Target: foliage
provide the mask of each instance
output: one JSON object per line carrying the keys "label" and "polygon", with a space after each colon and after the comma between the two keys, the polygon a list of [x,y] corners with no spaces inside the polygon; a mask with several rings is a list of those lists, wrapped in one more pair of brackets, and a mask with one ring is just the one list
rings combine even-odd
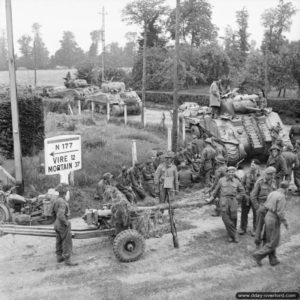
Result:
{"label": "foliage", "polygon": [[99,30],[95,30],[90,33],[90,34],[92,41],[92,43],[87,54],[89,60],[93,62],[93,63],[97,63],[98,61],[98,56],[97,58],[98,50],[98,46],[100,39],[101,35],[101,31]]}
{"label": "foliage", "polygon": [[31,46],[32,38],[28,35],[22,35],[18,42],[20,46],[20,51],[22,55],[18,58],[17,65],[20,66],[28,68],[34,68],[33,55],[33,47]]}
{"label": "foliage", "polygon": [[34,35],[33,42],[32,54],[34,66],[38,69],[43,69],[47,68],[49,61],[49,52],[45,45],[45,44],[42,39],[40,31],[41,25],[35,22],[32,26],[33,31]]}
{"label": "foliage", "polygon": [[295,81],[297,82],[298,86],[298,97],[300,100],[300,41],[294,41],[296,42],[291,42],[289,46],[289,53],[288,53],[290,61],[291,73]]}
{"label": "foliage", "polygon": [[8,62],[7,64],[8,56],[8,51],[7,47],[6,38],[4,32],[5,31],[3,31],[0,37],[0,71],[9,69],[8,68]]}
{"label": "foliage", "polygon": [[79,47],[78,47],[74,34],[70,31],[64,31],[62,39],[60,42],[61,46],[60,49],[55,52],[54,58],[56,65],[66,66],[70,68],[76,65],[79,61],[83,61],[84,59],[84,54],[83,50]]}
{"label": "foliage", "polygon": [[[180,30],[179,34],[182,36],[185,43],[189,41],[191,46],[197,47],[204,44],[214,41],[217,35],[217,29],[213,23],[211,22],[212,10],[211,4],[205,0],[186,0],[180,3],[180,17],[179,24]],[[171,11],[170,16],[167,22],[167,29],[171,35],[171,39],[175,39],[176,9],[176,8]]]}

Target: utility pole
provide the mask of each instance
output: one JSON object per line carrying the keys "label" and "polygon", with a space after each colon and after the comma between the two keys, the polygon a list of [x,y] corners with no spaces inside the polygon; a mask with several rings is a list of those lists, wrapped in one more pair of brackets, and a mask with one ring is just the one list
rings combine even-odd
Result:
{"label": "utility pole", "polygon": [[144,23],[144,32],[143,51],[143,58],[142,77],[142,105],[141,120],[142,126],[145,127],[145,107],[146,89],[146,58],[147,40],[147,24],[145,20]]}
{"label": "utility pole", "polygon": [[103,83],[105,79],[104,73],[105,69],[105,9],[103,5],[102,10],[102,26],[101,33],[102,51],[102,79],[101,77],[102,83]]}
{"label": "utility pole", "polygon": [[178,71],[179,49],[179,26],[180,0],[176,0],[176,19],[175,38],[175,42],[174,63],[174,68],[173,89],[174,87],[173,94],[173,114],[172,139],[172,148],[173,152],[177,152],[178,128]]}
{"label": "utility pole", "polygon": [[22,166],[22,156],[20,139],[19,122],[17,95],[16,79],[15,66],[14,50],[13,39],[12,16],[11,5],[11,0],[6,0],[6,20],[7,26],[8,48],[8,57],[10,84],[10,94],[11,102],[12,122],[13,136],[14,148],[14,156],[15,168],[16,184],[18,188],[18,193],[23,194],[23,189]]}

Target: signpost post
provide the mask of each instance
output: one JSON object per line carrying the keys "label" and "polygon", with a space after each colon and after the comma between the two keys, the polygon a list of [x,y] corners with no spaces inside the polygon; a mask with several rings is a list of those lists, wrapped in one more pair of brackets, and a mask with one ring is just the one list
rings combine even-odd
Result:
{"label": "signpost post", "polygon": [[78,170],[82,168],[81,142],[81,135],[62,135],[57,137],[48,138],[44,140],[45,157],[45,174],[48,175],[60,174],[60,182],[69,184],[69,173],[72,171]]}

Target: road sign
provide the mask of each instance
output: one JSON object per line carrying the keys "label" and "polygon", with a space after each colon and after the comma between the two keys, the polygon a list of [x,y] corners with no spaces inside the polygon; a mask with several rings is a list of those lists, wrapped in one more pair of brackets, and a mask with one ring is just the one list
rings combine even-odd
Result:
{"label": "road sign", "polygon": [[57,137],[48,138],[44,140],[45,157],[45,174],[48,175],[67,173],[67,174],[71,171],[79,170],[82,166],[81,151],[81,135],[62,135]]}

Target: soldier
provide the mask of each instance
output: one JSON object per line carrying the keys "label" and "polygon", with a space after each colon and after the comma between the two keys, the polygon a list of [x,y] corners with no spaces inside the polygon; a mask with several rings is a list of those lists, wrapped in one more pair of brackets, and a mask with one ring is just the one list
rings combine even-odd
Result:
{"label": "soldier", "polygon": [[216,80],[218,81],[213,81],[213,82],[210,87],[210,98],[209,105],[212,109],[212,117],[215,118],[220,115],[221,97],[221,80]]}
{"label": "soldier", "polygon": [[[296,190],[293,194],[297,196],[299,196],[300,194],[300,166],[299,164],[298,168],[294,168],[293,172],[294,176],[294,181],[297,188],[297,192]],[[296,140],[295,145],[296,154],[299,161],[300,163],[300,140]]]}
{"label": "soldier", "polygon": [[71,224],[68,220],[69,210],[69,206],[65,196],[66,196],[68,190],[66,184],[60,183],[55,189],[59,194],[58,198],[54,200],[52,208],[52,212],[55,218],[54,228],[56,235],[56,254],[58,263],[65,262],[65,265],[70,266],[75,266],[79,264],[71,262],[72,248],[72,241]]}
{"label": "soldier", "polygon": [[241,205],[241,215],[240,228],[238,232],[241,236],[247,232],[248,218],[248,214],[250,210],[250,208],[252,208],[253,220],[253,229],[251,233],[252,236],[254,236],[256,227],[256,217],[255,210],[250,200],[250,194],[252,191],[256,182],[259,178],[261,174],[259,166],[260,166],[260,161],[256,159],[253,159],[250,166],[250,170],[248,172],[244,174],[242,181],[242,183],[245,189],[245,196],[242,200]]}
{"label": "soldier", "polygon": [[236,233],[237,222],[237,218],[238,198],[244,197],[245,192],[243,187],[240,181],[234,176],[235,174],[236,168],[232,166],[227,168],[227,175],[220,179],[209,200],[210,204],[218,195],[220,200],[220,207],[222,219],[225,225],[228,235],[228,242],[233,242],[238,243],[237,232]]}
{"label": "soldier", "polygon": [[205,141],[206,145],[202,153],[202,156],[200,160],[200,172],[202,172],[203,171],[205,179],[205,184],[206,186],[210,186],[211,184],[211,177],[214,166],[214,163],[216,155],[216,151],[212,146],[212,140],[211,138],[207,138]]}
{"label": "soldier", "polygon": [[[296,140],[300,138],[300,124],[294,124],[296,125],[292,125],[289,132],[289,137],[293,145],[294,147],[296,143]],[[296,123],[298,123],[297,120]]]}
{"label": "soldier", "polygon": [[133,167],[129,168],[128,172],[128,176],[130,180],[131,184],[131,186],[134,192],[140,200],[144,200],[146,197],[146,193],[142,185],[141,162],[136,162]]}
{"label": "soldier", "polygon": [[185,162],[182,162],[179,166],[178,176],[179,182],[179,186],[180,190],[189,187],[191,187],[193,183],[193,173],[191,169],[187,166]]}
{"label": "soldier", "polygon": [[266,242],[262,248],[258,250],[252,255],[258,265],[261,266],[261,260],[267,256],[269,257],[269,262],[271,266],[277,266],[280,262],[276,256],[276,248],[278,247],[280,240],[280,226],[282,222],[283,224],[288,231],[288,224],[285,216],[286,206],[286,195],[289,185],[289,181],[284,181],[280,183],[279,189],[270,193],[264,205],[267,212],[265,218],[265,222]]}
{"label": "soldier", "polygon": [[113,175],[112,174],[108,172],[103,175],[101,180],[98,183],[96,189],[95,199],[100,199],[98,200],[103,201],[105,197],[104,198],[106,187],[111,185],[111,180],[113,177]]}
{"label": "soldier", "polygon": [[142,171],[143,181],[143,185],[145,190],[150,196],[155,198],[157,195],[154,182],[154,175],[155,171],[153,165],[152,159],[148,159],[146,162],[146,164],[143,168]]}
{"label": "soldier", "polygon": [[276,173],[275,178],[277,186],[279,186],[279,184],[283,179],[287,173],[287,169],[286,162],[282,155],[281,156],[281,151],[280,147],[276,145],[272,145],[272,147],[268,150],[270,151],[270,155],[269,157],[266,165],[267,167],[272,166],[276,169]]}
{"label": "soldier", "polygon": [[130,180],[128,177],[127,169],[126,166],[122,166],[122,171],[116,179],[117,183],[116,182],[116,186],[119,190],[121,192],[126,196],[127,200],[131,203],[136,203],[137,200],[134,192],[132,189]]}
{"label": "soldier", "polygon": [[277,145],[280,149],[281,151],[284,145],[283,141],[279,134],[282,129],[279,123],[277,125],[272,127],[270,132],[272,140],[272,146],[275,145]]}
{"label": "soldier", "polygon": [[257,180],[250,195],[251,204],[255,212],[256,218],[255,238],[255,242],[257,249],[260,245],[262,240],[262,234],[264,222],[265,213],[266,213],[265,209],[263,205],[266,200],[268,196],[272,191],[276,190],[276,182],[274,178],[276,171],[275,167],[267,167],[264,172],[263,178]]}
{"label": "soldier", "polygon": [[226,148],[224,146],[217,142],[216,141],[213,137],[212,139],[213,143],[212,144],[213,148],[215,149],[217,154],[215,155],[219,155],[223,156],[227,163],[228,161],[228,154]]}
{"label": "soldier", "polygon": [[[221,178],[227,175],[227,168],[226,161],[224,157],[220,155],[219,155],[215,158],[216,168],[215,175],[213,184],[212,185],[208,190],[207,192],[210,194],[215,188],[217,185],[220,179]],[[220,216],[220,205],[219,207],[220,202],[218,201],[217,200],[215,204],[216,206],[214,213],[213,212],[212,216],[216,217]]]}
{"label": "soldier", "polygon": [[197,135],[193,134],[192,137],[193,139],[191,143],[192,147],[192,151],[194,155],[194,156],[198,156],[198,157],[200,156],[202,152],[205,147],[205,143],[202,137],[198,138]]}
{"label": "soldier", "polygon": [[282,153],[282,155],[285,160],[287,168],[285,179],[290,182],[293,169],[295,169],[299,168],[299,161],[297,155],[293,152],[293,148],[291,144],[288,144],[284,146]]}
{"label": "soldier", "polygon": [[164,155],[165,161],[166,162],[161,163],[155,173],[154,182],[158,185],[160,202],[162,203],[166,202],[167,198],[165,197],[169,197],[170,201],[174,199],[175,194],[177,194],[179,189],[178,176],[177,168],[172,162],[172,161],[174,157],[174,153],[171,151],[166,151],[168,152]]}
{"label": "soldier", "polygon": [[156,154],[156,156],[153,162],[153,166],[155,170],[156,170],[162,161],[163,159],[162,157],[163,153],[162,151],[158,151]]}

